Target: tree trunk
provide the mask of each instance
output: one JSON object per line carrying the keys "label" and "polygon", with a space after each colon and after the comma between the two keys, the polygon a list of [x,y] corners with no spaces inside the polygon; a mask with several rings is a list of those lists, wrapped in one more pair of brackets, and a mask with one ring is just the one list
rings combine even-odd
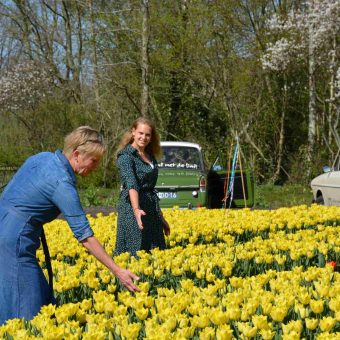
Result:
{"label": "tree trunk", "polygon": [[179,120],[179,112],[182,102],[180,94],[181,93],[180,86],[178,78],[178,76],[175,72],[171,72],[172,76],[170,82],[171,99],[170,106],[170,118],[167,125],[166,131],[167,135],[166,134],[166,139],[169,140],[173,139],[173,135],[178,128]]}
{"label": "tree trunk", "polygon": [[92,44],[91,42],[92,49],[92,53],[93,75],[93,89],[96,108],[97,113],[100,112],[100,107],[99,86],[98,64],[97,49],[97,36],[96,32],[94,15],[93,4],[93,0],[90,0],[89,4],[90,16],[91,31],[92,39],[91,38]]}
{"label": "tree trunk", "polygon": [[285,138],[285,121],[287,106],[287,81],[286,76],[284,76],[284,80],[283,99],[282,108],[280,120],[280,132],[278,148],[278,154],[277,158],[276,169],[274,174],[271,180],[272,183],[275,184],[279,178],[279,177],[281,170],[283,154],[283,150]]}
{"label": "tree trunk", "polygon": [[149,93],[148,72],[148,68],[149,64],[148,55],[149,33],[149,0],[142,0],[142,11],[143,15],[142,32],[142,45],[141,58],[142,80],[141,106],[141,112],[142,116],[147,116],[149,111]]}
{"label": "tree trunk", "polygon": [[[329,101],[328,122],[328,144],[331,145],[332,139],[332,126],[336,127],[333,118],[333,114],[334,116],[336,112],[335,99],[335,83],[336,79],[335,77],[336,69],[335,71],[336,59],[336,50],[337,42],[336,35],[334,34],[332,43],[333,45],[333,53],[332,53],[330,65],[331,65],[330,74],[331,72],[330,87]],[[336,121],[336,126],[337,124],[337,119]]]}
{"label": "tree trunk", "polygon": [[308,161],[306,176],[307,180],[309,180],[311,175],[312,159],[313,155],[315,138],[316,124],[316,95],[315,72],[315,50],[313,34],[314,27],[313,23],[309,23],[309,35],[308,58],[309,70],[308,74],[309,78],[309,109],[308,132],[307,163]]}

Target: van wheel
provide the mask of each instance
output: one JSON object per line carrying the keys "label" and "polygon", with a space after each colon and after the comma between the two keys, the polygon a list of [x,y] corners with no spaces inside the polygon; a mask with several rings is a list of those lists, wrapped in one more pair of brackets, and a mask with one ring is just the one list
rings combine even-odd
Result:
{"label": "van wheel", "polygon": [[320,195],[316,198],[315,203],[320,205],[324,205],[324,200],[322,195]]}

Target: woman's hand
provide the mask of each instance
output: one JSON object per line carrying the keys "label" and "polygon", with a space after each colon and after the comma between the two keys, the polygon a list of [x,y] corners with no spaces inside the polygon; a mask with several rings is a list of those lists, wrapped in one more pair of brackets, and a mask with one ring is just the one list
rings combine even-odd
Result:
{"label": "woman's hand", "polygon": [[114,274],[127,289],[131,292],[139,292],[140,290],[134,283],[133,281],[135,280],[139,280],[139,277],[136,275],[125,269],[121,268],[118,270],[117,270]]}
{"label": "woman's hand", "polygon": [[164,232],[165,235],[168,236],[170,235],[170,227],[167,221],[163,218],[162,219],[162,224]]}
{"label": "woman's hand", "polygon": [[142,230],[143,230],[144,226],[143,227],[142,216],[144,216],[147,214],[144,211],[138,208],[136,208],[134,209],[134,213],[139,229]]}
{"label": "woman's hand", "polygon": [[133,280],[138,280],[139,278],[138,276],[123,268],[122,268],[115,263],[112,258],[105,250],[98,240],[94,236],[90,236],[83,240],[81,242],[89,252],[93,255],[113,273],[129,291],[134,292],[140,291],[134,284]]}

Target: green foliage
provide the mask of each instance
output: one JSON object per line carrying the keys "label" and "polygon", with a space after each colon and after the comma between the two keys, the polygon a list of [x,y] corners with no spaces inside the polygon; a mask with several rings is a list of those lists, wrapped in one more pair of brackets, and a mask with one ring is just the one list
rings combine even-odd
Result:
{"label": "green foliage", "polygon": [[[255,204],[254,209],[274,209],[282,207],[287,207],[304,204],[309,205],[312,203],[313,197],[310,187],[304,185],[294,184],[288,184],[283,186],[275,185],[256,185],[255,190]],[[107,207],[117,207],[120,191],[119,187],[109,188],[101,188],[93,186],[89,186],[88,188],[80,190],[80,195],[81,201],[84,207],[98,206]]]}
{"label": "green foliage", "polygon": [[[305,61],[292,63],[285,72],[265,72],[260,63],[266,43],[271,39],[266,22],[274,13],[288,13],[292,2],[232,1],[179,1],[151,0],[149,10],[149,73],[150,107],[148,115],[155,120],[162,139],[192,141],[202,145],[208,161],[212,162],[218,150],[228,153],[237,136],[241,145],[245,167],[250,167],[261,184],[271,180],[279,164],[281,169],[275,183],[308,183],[307,173],[301,169],[301,164],[305,164],[308,127],[308,74]],[[7,60],[16,60],[27,54],[33,59],[50,61],[54,88],[30,104],[24,100],[25,105],[14,112],[2,112],[0,116],[0,164],[19,165],[30,155],[43,150],[53,151],[62,147],[64,136],[78,125],[89,125],[102,131],[107,143],[107,150],[102,169],[89,178],[79,180],[79,188],[100,187],[113,187],[118,183],[117,172],[113,165],[117,146],[122,135],[141,111],[141,38],[142,14],[140,1],[118,1],[111,2],[71,3],[64,4],[71,15],[66,31],[55,14],[43,1],[31,6],[31,13],[20,12],[13,2],[8,4],[9,14],[4,22],[5,42],[16,44],[21,43],[23,53],[17,56],[14,48]],[[311,176],[318,174],[323,164],[329,164],[335,150],[334,139],[329,133],[329,127],[336,121],[335,112],[327,98],[329,91],[329,70],[321,63],[316,75],[318,99],[317,104],[316,150],[313,155]],[[57,36],[46,36],[46,46],[52,46],[58,40],[66,49],[55,49],[55,56],[42,47],[38,57],[33,53],[42,41],[33,26],[47,30],[50,24],[57,25],[53,31],[59,32]],[[4,62],[2,72],[12,64]],[[81,29],[88,32],[84,41]],[[280,154],[280,141],[283,137],[283,148]],[[21,24],[25,32],[16,31]],[[72,39],[74,51],[68,48]],[[281,129],[282,113],[286,115]],[[22,36],[29,36],[29,40],[20,40]],[[61,2],[56,0],[56,6],[61,6]]]}
{"label": "green foliage", "polygon": [[95,187],[91,185],[85,189],[79,190],[81,202],[83,207],[92,207],[96,206],[107,207],[113,207],[117,208],[119,197],[120,192],[119,188],[108,189]]}
{"label": "green foliage", "polygon": [[81,201],[84,203],[82,203],[85,207],[96,206],[100,205],[100,201],[98,196],[99,190],[99,189],[91,185],[83,192]]}
{"label": "green foliage", "polygon": [[305,204],[310,205],[313,199],[311,188],[306,185],[292,184],[288,184],[283,186],[273,185],[257,185],[255,189],[255,209],[258,208],[274,209],[282,207],[288,207],[292,206]]}

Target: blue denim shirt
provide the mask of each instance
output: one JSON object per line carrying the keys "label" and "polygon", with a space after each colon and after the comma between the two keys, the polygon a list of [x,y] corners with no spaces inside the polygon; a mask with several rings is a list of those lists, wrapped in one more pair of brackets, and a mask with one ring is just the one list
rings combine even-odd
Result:
{"label": "blue denim shirt", "polygon": [[54,220],[61,212],[65,217],[74,235],[79,242],[89,237],[94,235],[85,213],[81,205],[79,195],[76,186],[76,177],[72,168],[67,158],[58,149],[55,153],[47,152],[43,152],[30,157],[25,162],[16,173],[5,189],[0,200],[0,205],[2,200],[7,201],[6,204],[10,204],[17,212],[25,216],[28,216],[38,224],[43,224]]}

